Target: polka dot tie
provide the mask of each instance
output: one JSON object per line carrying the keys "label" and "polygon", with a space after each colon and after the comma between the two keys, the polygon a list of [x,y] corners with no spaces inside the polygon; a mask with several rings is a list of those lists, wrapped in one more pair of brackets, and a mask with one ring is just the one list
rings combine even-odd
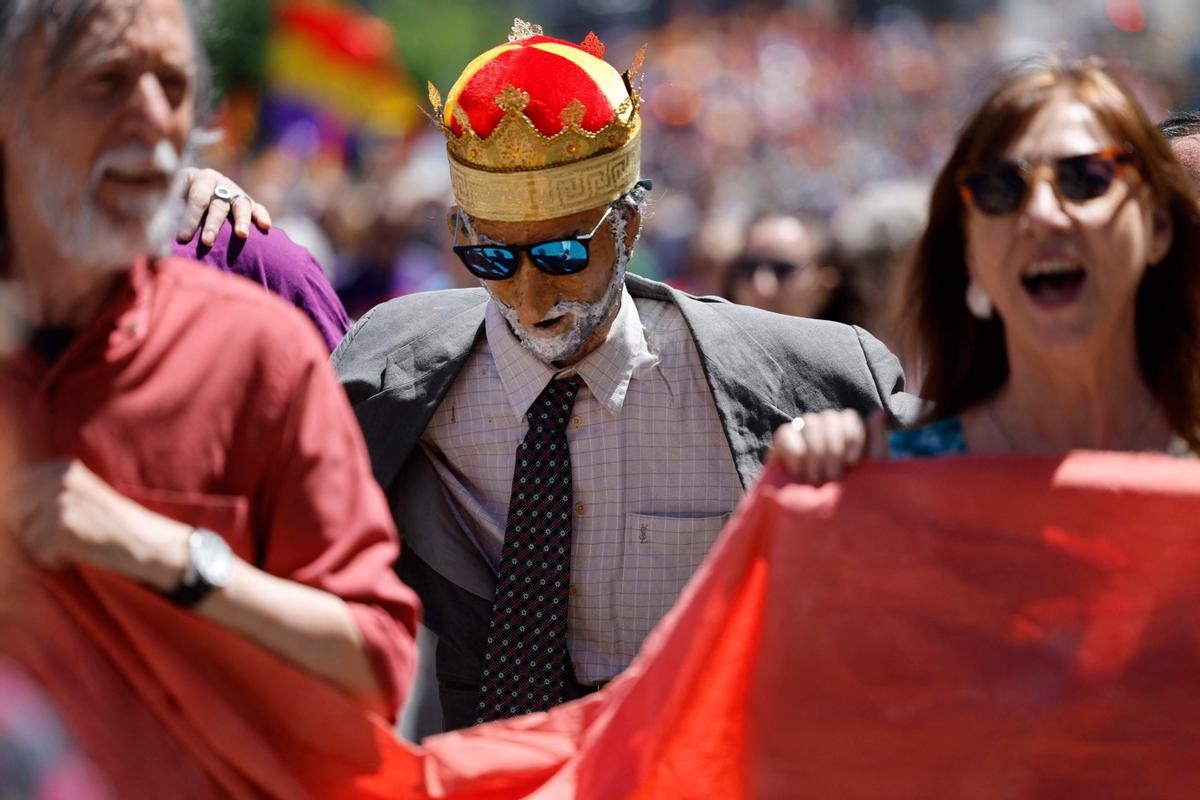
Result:
{"label": "polka dot tie", "polygon": [[550,382],[528,410],[529,430],[518,447],[497,587],[485,654],[478,712],[480,722],[544,710],[560,703],[566,663],[566,638],[572,521],[571,466],[566,433],[578,386],[578,377]]}

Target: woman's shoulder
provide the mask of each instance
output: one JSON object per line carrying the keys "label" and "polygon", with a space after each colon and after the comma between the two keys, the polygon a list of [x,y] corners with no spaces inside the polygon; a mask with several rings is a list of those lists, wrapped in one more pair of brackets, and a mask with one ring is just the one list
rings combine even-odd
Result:
{"label": "woman's shoulder", "polygon": [[966,445],[960,420],[955,416],[936,421],[923,426],[895,431],[889,434],[888,442],[890,455],[895,458],[917,458],[966,453]]}

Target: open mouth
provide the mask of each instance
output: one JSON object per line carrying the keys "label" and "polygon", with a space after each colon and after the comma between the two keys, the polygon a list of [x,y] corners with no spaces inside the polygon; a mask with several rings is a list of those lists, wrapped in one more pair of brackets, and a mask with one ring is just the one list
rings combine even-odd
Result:
{"label": "open mouth", "polygon": [[1079,263],[1071,261],[1049,261],[1036,263],[1021,276],[1021,283],[1032,300],[1041,307],[1060,307],[1072,303],[1080,296],[1086,277],[1086,270]]}
{"label": "open mouth", "polygon": [[115,182],[132,189],[162,189],[168,186],[169,176],[160,170],[151,168],[108,168],[101,174],[104,180]]}
{"label": "open mouth", "polygon": [[549,331],[566,319],[565,314],[545,319],[535,324],[534,327],[541,330]]}

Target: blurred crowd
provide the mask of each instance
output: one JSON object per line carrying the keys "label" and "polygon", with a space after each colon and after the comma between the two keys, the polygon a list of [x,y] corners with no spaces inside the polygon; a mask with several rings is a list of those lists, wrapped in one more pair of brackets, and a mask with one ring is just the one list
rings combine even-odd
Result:
{"label": "blurred crowd", "polygon": [[[658,29],[623,32],[608,43],[615,64],[626,65],[643,42],[648,45],[642,90],[646,131],[642,174],[655,180],[651,224],[635,254],[630,270],[696,293],[719,294],[781,312],[796,311],[867,325],[889,342],[888,300],[896,266],[923,224],[929,187],[965,114],[1015,52],[1011,32],[999,16],[934,20],[898,5],[885,7],[871,22],[849,19],[815,5],[782,7],[769,12],[675,13]],[[358,144],[351,159],[342,151],[325,151],[300,129],[267,146],[247,147],[227,139],[204,154],[204,161],[239,180],[251,195],[271,209],[279,225],[321,261],[353,319],[386,297],[471,283],[448,250],[445,213],[451,199],[442,136],[428,123],[401,140]],[[1153,117],[1163,115],[1179,97],[1181,86],[1142,68],[1135,73],[1118,57],[1108,67],[1131,84]],[[1104,53],[1107,45],[1100,33],[1086,30],[1060,50]],[[786,259],[770,258],[773,236],[803,236],[809,243]],[[779,214],[795,218],[781,228],[769,224],[751,237],[755,223]]]}

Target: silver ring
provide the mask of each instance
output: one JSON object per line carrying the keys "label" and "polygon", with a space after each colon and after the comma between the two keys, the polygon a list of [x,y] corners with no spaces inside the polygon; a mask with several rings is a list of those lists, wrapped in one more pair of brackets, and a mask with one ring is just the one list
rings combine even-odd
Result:
{"label": "silver ring", "polygon": [[790,422],[790,424],[795,431],[800,432],[804,430],[806,424],[804,419],[798,416],[793,418]]}
{"label": "silver ring", "polygon": [[235,197],[235,195],[233,191],[227,187],[218,185],[213,189],[213,198],[225,201],[232,203]]}

